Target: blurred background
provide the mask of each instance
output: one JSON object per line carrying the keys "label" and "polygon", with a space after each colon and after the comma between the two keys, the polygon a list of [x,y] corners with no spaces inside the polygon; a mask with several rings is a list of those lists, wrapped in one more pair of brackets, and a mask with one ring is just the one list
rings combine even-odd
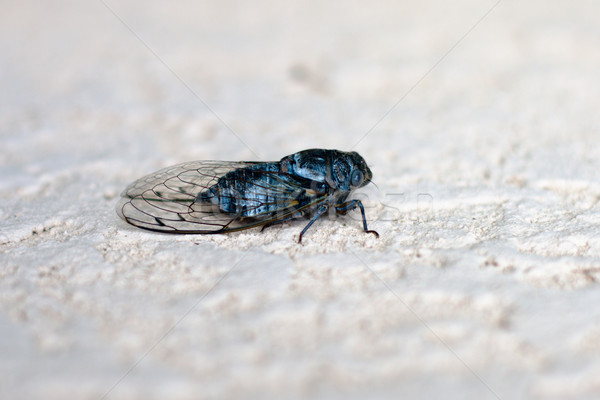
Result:
{"label": "blurred background", "polygon": [[359,150],[377,168],[380,175],[412,155],[421,156],[412,162],[431,163],[442,155],[419,150],[437,140],[452,140],[457,148],[473,147],[472,157],[487,158],[484,152],[542,135],[552,144],[567,138],[586,137],[599,121],[582,109],[598,96],[598,83],[594,78],[598,63],[595,1],[578,1],[568,8],[560,2],[534,1],[520,7],[504,2],[378,2],[374,3],[264,2],[255,3],[178,1],[174,3],[105,0],[89,2],[61,1],[51,3],[25,2],[5,4],[2,20],[2,91],[0,115],[7,152],[26,157],[18,140],[14,145],[7,135],[19,131],[27,138],[31,155],[38,146],[44,146],[45,154],[69,163],[64,154],[80,159],[85,142],[85,158],[125,158],[146,169],[140,162],[157,163],[195,159],[276,159],[304,148],[319,147]]}

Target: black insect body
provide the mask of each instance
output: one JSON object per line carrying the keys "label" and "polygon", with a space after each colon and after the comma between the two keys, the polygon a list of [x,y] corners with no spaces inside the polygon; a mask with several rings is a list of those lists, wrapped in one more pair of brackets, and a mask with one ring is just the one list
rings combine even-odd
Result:
{"label": "black insect body", "polygon": [[125,189],[117,206],[117,213],[123,220],[137,227],[157,232],[184,234],[210,234],[230,232],[261,226],[266,227],[302,216],[312,217],[300,234],[298,243],[311,225],[331,208],[342,215],[357,207],[361,210],[364,231],[379,236],[376,231],[368,230],[363,204],[358,200],[346,200],[352,191],[369,183],[372,177],[372,173],[361,156],[355,152],[343,152],[335,150],[309,149],[285,157],[277,162],[247,162],[201,161],[185,163],[166,168],[135,181]]}

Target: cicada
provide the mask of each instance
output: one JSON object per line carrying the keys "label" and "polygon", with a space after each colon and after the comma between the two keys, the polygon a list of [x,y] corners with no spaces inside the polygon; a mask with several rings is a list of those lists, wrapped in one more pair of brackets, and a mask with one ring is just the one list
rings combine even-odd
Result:
{"label": "cicada", "polygon": [[289,155],[276,162],[257,162],[199,161],[183,163],[157,171],[130,184],[122,193],[117,206],[117,214],[125,221],[137,227],[152,231],[176,234],[215,234],[237,231],[260,226],[265,228],[282,222],[303,217],[310,219],[299,235],[298,244],[313,223],[330,210],[341,216],[358,207],[361,213],[364,232],[379,236],[377,232],[368,229],[363,205],[360,200],[347,200],[353,190],[365,186],[371,181],[372,173],[362,156],[355,152],[320,149],[309,149]]}

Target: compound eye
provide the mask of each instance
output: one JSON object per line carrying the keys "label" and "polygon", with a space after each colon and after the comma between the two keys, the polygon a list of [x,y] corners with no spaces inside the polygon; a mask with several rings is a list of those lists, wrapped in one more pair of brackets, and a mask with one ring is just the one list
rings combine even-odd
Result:
{"label": "compound eye", "polygon": [[351,182],[350,182],[352,186],[357,186],[361,184],[363,180],[364,176],[362,172],[359,170],[354,170],[352,173],[351,178]]}

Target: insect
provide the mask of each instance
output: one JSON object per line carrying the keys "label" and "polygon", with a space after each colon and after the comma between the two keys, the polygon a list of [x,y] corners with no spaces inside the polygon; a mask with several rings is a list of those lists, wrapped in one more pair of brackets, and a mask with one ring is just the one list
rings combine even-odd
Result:
{"label": "insect", "polygon": [[361,211],[364,232],[380,236],[376,231],[368,229],[363,205],[360,200],[347,200],[353,190],[366,185],[371,181],[372,173],[359,153],[320,149],[309,149],[289,155],[276,162],[251,162],[199,161],[183,163],[157,171],[130,184],[122,193],[117,206],[117,214],[125,221],[137,227],[152,231],[177,234],[213,234],[237,231],[259,226],[264,228],[303,216],[311,219],[300,233],[298,243],[313,223],[330,209],[341,216],[358,207]]}

